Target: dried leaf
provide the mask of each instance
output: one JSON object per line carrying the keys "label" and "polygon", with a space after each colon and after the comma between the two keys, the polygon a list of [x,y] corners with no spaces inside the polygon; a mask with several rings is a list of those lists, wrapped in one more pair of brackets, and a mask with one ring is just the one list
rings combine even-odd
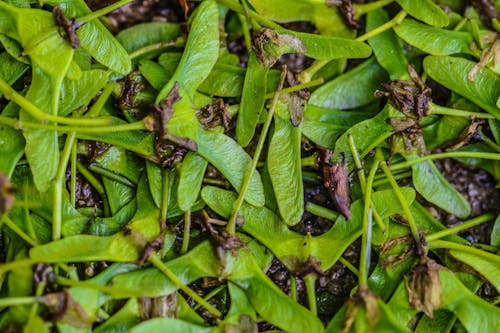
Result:
{"label": "dried leaf", "polygon": [[14,188],[13,188],[9,178],[4,174],[0,172],[0,217],[11,209],[13,205],[15,200],[14,193]]}
{"label": "dried leaf", "polygon": [[434,309],[440,307],[441,303],[441,285],[439,279],[439,271],[442,267],[433,260],[426,260],[425,262],[421,263],[414,268],[409,279],[405,281],[406,288],[408,292],[410,304],[416,309],[423,312],[431,318],[433,318]]}
{"label": "dried leaf", "polygon": [[322,169],[324,184],[329,193],[334,204],[341,214],[345,216],[347,220],[350,219],[350,207],[351,203],[349,183],[349,178],[346,164],[337,162],[338,163],[331,164],[332,150],[325,150],[322,159]]}
{"label": "dried leaf", "polygon": [[75,20],[77,19],[68,19],[65,15],[61,7],[56,5],[53,9],[53,15],[57,25],[62,28],[64,32],[61,36],[67,39],[73,49],[80,48],[80,40],[76,33],[76,29],[80,26],[80,23]]}

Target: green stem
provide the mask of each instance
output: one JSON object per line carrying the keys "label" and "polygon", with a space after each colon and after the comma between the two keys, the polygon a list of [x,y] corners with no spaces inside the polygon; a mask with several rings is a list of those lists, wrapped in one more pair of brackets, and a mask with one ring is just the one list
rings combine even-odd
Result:
{"label": "green stem", "polygon": [[326,65],[332,60],[317,60],[311,66],[299,73],[298,77],[299,81],[303,84],[307,84],[307,83],[311,82],[312,77]]}
{"label": "green stem", "polygon": [[463,110],[450,108],[431,103],[429,110],[429,114],[445,115],[470,118],[483,119],[496,119],[494,116],[488,113],[480,112],[474,112]]}
{"label": "green stem", "polygon": [[241,24],[244,38],[246,49],[247,47],[247,52],[251,52],[252,48],[252,43],[248,25],[246,16],[241,14],[238,14],[238,17]]}
{"label": "green stem", "polygon": [[27,296],[25,297],[6,297],[0,298],[0,308],[2,308],[11,306],[26,305],[33,304],[41,301],[41,297],[31,296]]}
{"label": "green stem", "polygon": [[309,274],[304,277],[304,281],[308,298],[308,302],[310,311],[315,315],[317,314],[317,306],[315,289],[315,285],[317,278],[317,276],[313,274]]}
{"label": "green stem", "polygon": [[71,166],[70,191],[70,201],[72,206],[75,207],[76,201],[76,179],[77,179],[76,175],[77,169],[76,165],[77,159],[77,142],[75,139],[75,143],[73,145],[71,152],[71,163],[70,168]]}
{"label": "green stem", "polygon": [[83,127],[77,126],[64,126],[50,125],[42,123],[37,123],[25,121],[22,121],[8,117],[0,116],[0,123],[5,124],[14,128],[18,130],[22,130],[28,128],[51,130],[61,132],[73,132],[86,134],[97,133],[108,133],[128,131],[137,130],[147,130],[147,129],[142,121],[138,121],[133,123],[122,124],[118,125],[98,126]]}
{"label": "green stem", "polygon": [[455,250],[472,254],[478,256],[495,263],[500,264],[500,256],[495,254],[474,248],[474,247],[447,241],[438,240],[434,240],[427,243],[427,249],[431,250],[432,249],[444,249]]}
{"label": "green stem", "polygon": [[110,213],[109,208],[107,201],[107,198],[104,186],[101,183],[80,161],[76,161],[78,162],[76,163],[78,172],[84,177],[97,192],[101,198],[103,202],[104,215],[109,217]]}
{"label": "green stem", "polygon": [[459,225],[436,232],[427,236],[426,237],[426,241],[430,242],[456,233],[473,227],[480,224],[493,220],[496,216],[490,213],[489,213],[474,218],[464,222]]}
{"label": "green stem", "polygon": [[372,168],[371,168],[367,179],[366,188],[364,196],[364,207],[362,225],[362,240],[360,258],[359,281],[359,286],[367,286],[369,269],[370,265],[371,257],[371,247],[372,225],[372,214],[371,203],[372,185],[375,174],[378,168],[379,160],[376,158],[373,163]]}
{"label": "green stem", "polygon": [[221,312],[206,301],[201,297],[194,291],[183,283],[168,267],[164,264],[156,253],[152,253],[149,258],[149,261],[158,269],[168,278],[180,289],[186,294],[207,310],[216,317],[221,317]]}
{"label": "green stem", "polygon": [[407,14],[405,11],[400,11],[393,19],[372,30],[362,35],[355,39],[359,41],[363,42],[379,34],[400,24],[403,20]]}
{"label": "green stem", "polygon": [[482,130],[478,130],[479,133],[483,142],[488,146],[494,150],[500,153],[500,145],[497,144],[486,135],[484,134]]}
{"label": "green stem", "polygon": [[170,193],[170,181],[169,172],[167,169],[163,169],[162,172],[162,197],[160,211],[160,227],[162,227],[166,224],[167,220],[168,212],[168,207],[170,199],[169,195]]}
{"label": "green stem", "polygon": [[22,260],[18,260],[10,262],[0,264],[0,276],[9,271],[27,267],[31,266],[37,263],[34,260],[30,259],[20,259]]}
{"label": "green stem", "polygon": [[317,165],[317,156],[316,154],[312,154],[312,155],[305,157],[301,159],[301,166],[304,167],[316,167]]}
{"label": "green stem", "polygon": [[366,179],[363,166],[362,165],[360,157],[356,146],[352,134],[348,134],[348,142],[351,154],[352,155],[355,166],[359,181],[360,181],[360,186],[363,194],[364,192],[365,194],[366,186]]}
{"label": "green stem", "polygon": [[80,127],[89,126],[97,126],[109,124],[112,119],[110,117],[95,119],[90,119],[74,118],[62,117],[46,113],[41,110],[30,101],[13,89],[7,82],[0,78],[0,90],[4,95],[5,98],[12,101],[18,105],[24,110],[37,120],[43,123],[48,122],[54,122],[62,124],[73,125]]}
{"label": "green stem", "polygon": [[148,45],[137,50],[129,54],[129,58],[132,60],[150,52],[154,51],[163,50],[173,46],[176,47],[181,47],[184,45],[185,41],[184,37],[180,37],[169,41]]}
{"label": "green stem", "polygon": [[88,168],[91,171],[103,177],[105,177],[132,188],[136,186],[134,183],[127,178],[115,172],[111,171],[96,164],[90,164]]}
{"label": "green stem", "polygon": [[316,204],[312,202],[307,202],[305,209],[308,212],[315,215],[329,220],[334,221],[337,219],[340,214],[339,213]]}
{"label": "green stem", "polygon": [[379,0],[370,3],[364,4],[353,4],[355,14],[358,18],[363,15],[369,12],[376,10],[385,6],[393,2],[395,0]]}
{"label": "green stem", "polygon": [[[417,225],[411,212],[409,206],[404,197],[397,183],[389,169],[385,161],[381,161],[380,165],[388,180],[402,207],[405,214],[413,237],[416,244],[420,244],[420,238]],[[377,149],[377,154],[380,158],[382,156],[381,149]]]}
{"label": "green stem", "polygon": [[183,254],[187,253],[187,252],[189,248],[190,235],[191,221],[191,211],[189,208],[184,214],[184,223],[183,238],[180,253]]}
{"label": "green stem", "polygon": [[114,90],[117,85],[115,82],[109,82],[105,87],[101,94],[97,100],[85,115],[86,118],[91,118],[98,117],[102,109]]}
{"label": "green stem", "polygon": [[39,245],[38,242],[32,239],[20,228],[5,214],[2,219],[3,223],[16,234],[22,239],[32,246],[36,246]]}
{"label": "green stem", "polygon": [[231,10],[243,15],[248,14],[250,17],[263,26],[275,29],[284,29],[279,25],[277,24],[272,21],[265,18],[261,16],[252,10],[248,10],[246,14],[245,10],[242,5],[234,1],[228,0],[218,0],[216,1]]}
{"label": "green stem", "polygon": [[281,76],[280,83],[276,94],[273,99],[260,135],[252,161],[249,169],[244,180],[241,188],[231,216],[226,227],[226,231],[231,235],[235,235],[236,229],[236,220],[240,209],[243,203],[245,196],[250,184],[252,177],[257,165],[274,115],[275,110],[280,94],[284,80],[286,76],[286,70],[283,70]]}
{"label": "green stem", "polygon": [[[228,286],[226,285],[222,285],[214,289],[207,294],[202,298],[207,301],[208,301],[222,291]],[[193,310],[197,311],[200,307],[202,305],[198,303],[198,304],[193,307]]]}
{"label": "green stem", "polygon": [[449,152],[439,153],[423,156],[422,157],[391,165],[389,170],[393,171],[402,170],[411,167],[412,165],[431,160],[449,158],[474,158],[492,160],[500,160],[500,153],[475,152],[458,151]]}
{"label": "green stem", "polygon": [[290,297],[295,301],[297,301],[297,281],[295,276],[293,275],[291,275],[290,278]]}
{"label": "green stem", "polygon": [[[281,95],[290,93],[304,89],[320,85],[324,83],[324,79],[323,78],[319,78],[314,80],[303,83],[293,86],[282,89],[281,94]],[[274,92],[266,94],[266,99],[270,99],[274,97],[275,93]]]}
{"label": "green stem", "polygon": [[135,0],[122,0],[117,2],[103,8],[95,11],[84,16],[78,18],[76,22],[83,23],[81,24],[88,22],[105,15]]}
{"label": "green stem", "polygon": [[[107,285],[100,285],[86,281],[81,281],[65,278],[66,277],[57,276],[56,280],[58,284],[71,287],[80,288],[90,289],[100,291],[104,293],[108,294],[112,296],[120,296],[124,294],[130,294],[130,290],[126,290]],[[141,296],[141,292],[139,290],[136,296]]]}
{"label": "green stem", "polygon": [[[392,175],[395,180],[399,180],[408,178],[412,176],[412,172],[411,171],[407,171],[407,172],[400,173],[396,175]],[[381,179],[374,181],[373,186],[376,187],[389,183],[389,180],[386,178],[381,178]]]}
{"label": "green stem", "polygon": [[52,239],[56,240],[61,238],[62,214],[62,203],[63,189],[65,185],[65,176],[72,149],[74,145],[76,136],[76,132],[70,132],[67,136],[65,145],[63,151],[61,155],[58,169],[56,175],[55,179],[53,181],[53,199],[52,232]]}
{"label": "green stem", "polygon": [[339,261],[346,267],[359,278],[360,273],[358,269],[347,260],[345,258],[341,257],[340,256]]}

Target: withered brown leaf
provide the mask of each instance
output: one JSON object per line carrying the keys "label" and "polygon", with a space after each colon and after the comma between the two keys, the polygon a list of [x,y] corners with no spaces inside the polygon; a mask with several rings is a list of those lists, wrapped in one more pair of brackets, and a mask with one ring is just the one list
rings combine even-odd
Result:
{"label": "withered brown leaf", "polygon": [[341,214],[345,216],[346,219],[350,219],[350,209],[351,203],[349,183],[349,178],[346,164],[342,162],[338,162],[331,164],[332,151],[327,149],[323,151],[322,157],[320,156],[322,167],[322,171],[325,189],[326,187],[335,206]]}
{"label": "withered brown leaf", "polygon": [[75,20],[77,19],[68,19],[60,6],[55,6],[53,9],[53,15],[57,25],[63,29],[62,37],[66,38],[74,50],[80,46],[80,40],[76,32],[77,29],[81,24]]}
{"label": "withered brown leaf", "polygon": [[417,310],[422,311],[431,318],[433,319],[434,309],[439,308],[441,304],[441,285],[439,279],[439,271],[442,267],[433,260],[426,259],[415,267],[412,271],[410,277],[405,280],[406,290],[407,288],[410,304]]}

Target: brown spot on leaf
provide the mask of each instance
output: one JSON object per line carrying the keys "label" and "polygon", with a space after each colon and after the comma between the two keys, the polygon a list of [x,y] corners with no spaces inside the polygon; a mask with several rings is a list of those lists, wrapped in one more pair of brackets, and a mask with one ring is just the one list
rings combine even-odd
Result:
{"label": "brown spot on leaf", "polygon": [[62,33],[60,32],[61,36],[67,40],[70,44],[73,49],[80,47],[80,42],[79,38],[76,33],[76,31],[81,24],[75,19],[68,19],[60,6],[55,6],[53,9],[53,15],[56,22],[56,25],[63,29]]}
{"label": "brown spot on leaf", "polygon": [[140,314],[142,319],[146,320],[154,318],[177,318],[178,312],[178,304],[177,291],[170,294],[152,298],[148,297],[144,297],[140,298]]}
{"label": "brown spot on leaf", "polygon": [[11,183],[9,178],[4,174],[0,172],[0,217],[11,209],[14,203],[15,199],[14,195],[15,191]]}
{"label": "brown spot on leaf", "polygon": [[220,99],[216,99],[214,103],[206,106],[198,111],[196,115],[200,123],[205,129],[209,129],[218,126],[223,126],[225,133],[230,129],[230,125],[231,117],[227,111],[226,106],[223,99],[218,98]]}
{"label": "brown spot on leaf", "polygon": [[338,8],[342,16],[345,23],[352,29],[357,30],[360,26],[359,22],[356,17],[354,7],[351,0],[326,0],[327,6],[334,6]]}
{"label": "brown spot on leaf", "polygon": [[120,80],[121,88],[120,94],[118,98],[120,110],[127,110],[132,109],[138,106],[136,99],[137,94],[145,89],[145,84],[141,75],[139,72],[136,71],[131,73],[124,79],[121,82]]}
{"label": "brown spot on leaf", "polygon": [[431,318],[433,318],[434,310],[435,308],[439,308],[441,304],[441,285],[439,279],[439,271],[442,267],[433,260],[426,259],[413,269],[409,278],[405,280],[406,290],[407,288],[410,304],[417,310],[422,311]]}
{"label": "brown spot on leaf", "polygon": [[458,137],[451,141],[444,144],[441,148],[452,150],[456,150],[468,144],[472,141],[481,141],[482,139],[478,131],[484,124],[484,121],[479,119],[475,119],[471,121],[471,122],[460,134]]}
{"label": "brown spot on leaf", "polygon": [[395,80],[384,83],[381,84],[387,91],[386,93],[379,91],[375,92],[377,96],[388,96],[390,103],[405,115],[410,118],[417,120],[421,120],[423,117],[428,115],[430,101],[432,92],[431,88],[427,87],[418,75],[412,66],[408,64],[408,70],[412,79],[411,81],[405,80]]}
{"label": "brown spot on leaf", "polygon": [[297,265],[294,273],[298,277],[302,278],[310,274],[313,274],[319,277],[323,276],[324,274],[323,270],[320,267],[321,263],[316,257],[312,256],[311,255],[305,263],[303,262]]}
{"label": "brown spot on leaf", "polygon": [[347,219],[350,219],[350,207],[351,203],[349,183],[349,178],[346,164],[342,162],[338,162],[331,164],[332,151],[327,149],[322,151],[320,158],[320,164],[322,167],[322,173],[325,187],[328,191],[333,202],[338,211]]}
{"label": "brown spot on leaf", "polygon": [[368,287],[362,285],[354,296],[346,302],[346,316],[343,324],[341,328],[341,332],[349,332],[351,329],[354,323],[359,311],[359,306],[364,306],[366,313],[366,317],[368,324],[372,329],[376,325],[379,320],[378,295],[375,294],[369,291]]}
{"label": "brown spot on leaf", "polygon": [[141,258],[136,262],[137,265],[142,266],[149,258],[151,254],[157,252],[161,250],[163,246],[167,229],[166,226],[163,226],[160,233],[154,240],[147,243],[146,244],[143,251]]}
{"label": "brown spot on leaf", "polygon": [[67,290],[64,290],[63,292],[48,294],[44,296],[42,300],[48,309],[49,313],[46,319],[55,322],[63,322],[77,328],[87,328],[91,326],[92,322],[91,318],[79,303],[75,301]]}

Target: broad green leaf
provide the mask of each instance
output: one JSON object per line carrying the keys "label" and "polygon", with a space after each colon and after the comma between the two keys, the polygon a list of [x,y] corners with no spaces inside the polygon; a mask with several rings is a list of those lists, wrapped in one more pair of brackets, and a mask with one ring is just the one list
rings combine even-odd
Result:
{"label": "broad green leaf", "polygon": [[[457,139],[470,123],[469,119],[462,117],[447,116],[443,116],[435,121],[427,125],[421,124],[423,132],[425,144],[427,149],[430,150],[437,148],[442,145],[448,143],[452,142]],[[430,120],[431,116],[426,118]]]}
{"label": "broad green leaf", "polygon": [[130,298],[124,306],[103,323],[93,330],[94,333],[127,333],[133,326],[137,325],[140,321],[140,306],[138,300],[135,298]]}
{"label": "broad green leaf", "polygon": [[473,42],[472,34],[467,32],[446,30],[426,25],[411,19],[405,19],[402,23],[393,28],[397,35],[409,44],[418,48],[423,51],[432,55],[448,55],[461,53],[472,54],[471,46]]}
{"label": "broad green leaf", "polygon": [[189,98],[192,99],[196,90],[201,83],[207,78],[216,62],[219,54],[219,14],[217,4],[212,0],[208,0],[202,2],[193,15],[192,22],[185,48],[182,58],[173,76],[167,84],[163,87],[158,95],[156,102],[158,103],[166,97],[177,81],[187,93]]}
{"label": "broad green leaf", "polygon": [[[0,77],[9,84],[11,85],[19,79],[28,69],[27,65],[18,61],[11,56],[6,52],[2,52],[4,53],[0,53]],[[0,91],[0,97],[2,97],[2,93]]]}
{"label": "broad green leaf", "polygon": [[[219,170],[224,175],[237,191],[239,191],[248,172],[251,162],[251,158],[236,142],[226,135],[212,131],[208,131],[200,129],[198,136],[198,153]],[[252,176],[245,198],[246,201],[255,206],[263,206],[265,202],[264,193],[259,173],[255,171]]]}
{"label": "broad green leaf", "polygon": [[65,116],[80,107],[88,105],[89,103],[105,85],[107,83],[108,73],[102,70],[95,69],[95,70],[82,71],[81,77],[77,80],[64,79],[61,90],[59,115]]}
{"label": "broad green leaf", "polygon": [[147,59],[142,59],[144,60],[139,61],[138,69],[151,86],[157,90],[160,90],[168,81],[170,77],[167,72],[162,66],[155,62]]}
{"label": "broad green leaf", "polygon": [[263,65],[258,59],[255,52],[250,52],[248,64],[244,82],[240,106],[239,108],[236,127],[236,136],[239,143],[244,147],[248,145],[252,139],[261,113],[264,108],[266,91],[263,87],[266,87],[268,68]]}
{"label": "broad green leaf", "polygon": [[183,160],[180,171],[180,177],[177,192],[177,197],[180,210],[186,211],[190,209],[198,198],[202,183],[208,163],[205,159],[196,153],[192,152],[188,152]]}
{"label": "broad green leaf", "polygon": [[129,331],[132,333],[139,333],[162,332],[172,332],[195,333],[205,333],[216,332],[220,331],[211,329],[213,328],[196,325],[179,319],[171,318],[155,318],[143,322],[138,325],[134,327]]}
{"label": "broad green leaf", "polygon": [[[22,132],[4,124],[0,124],[0,157],[0,171],[10,177],[12,176],[15,166],[24,154],[25,141]],[[1,115],[3,116],[14,117],[18,115],[19,111],[19,107],[11,101],[2,111]]]}
{"label": "broad green leaf", "polygon": [[268,170],[272,183],[279,210],[284,222],[289,225],[294,225],[300,222],[304,211],[304,194],[302,177],[301,154],[301,133],[300,129],[295,127],[291,124],[290,120],[275,116],[274,129],[268,148],[267,163]]}
{"label": "broad green leaf", "polygon": [[[412,165],[413,183],[416,189],[425,199],[446,211],[462,219],[468,217],[471,212],[471,208],[469,202],[446,180],[432,162],[433,161],[426,161]],[[416,157],[407,156],[409,160]]]}
{"label": "broad green leaf", "polygon": [[427,56],[423,63],[425,72],[433,79],[447,88],[468,99],[485,110],[500,120],[500,109],[496,106],[496,102],[500,93],[500,78],[488,69],[484,68],[480,69],[476,74],[473,81],[469,80],[468,75],[477,63],[461,58],[446,56]]}
{"label": "broad green leaf", "polygon": [[493,229],[491,235],[491,245],[498,247],[500,247],[500,214],[495,221]]}
{"label": "broad green leaf", "polygon": [[442,308],[446,309],[455,313],[463,326],[470,332],[495,332],[500,325],[500,309],[477,296],[467,289],[453,273],[446,269],[442,269],[439,274],[440,281],[442,286]]}
{"label": "broad green leaf", "polygon": [[447,14],[438,6],[431,0],[421,0],[417,1],[411,0],[396,0],[402,8],[412,16],[428,24],[433,26],[442,27],[448,25],[449,21]]}
{"label": "broad green leaf", "polygon": [[147,46],[160,43],[168,42],[178,37],[181,31],[178,24],[166,22],[148,22],[135,25],[119,32],[116,36],[117,41],[121,43],[127,52],[131,53]]}
{"label": "broad green leaf", "polygon": [[246,70],[240,67],[228,64],[224,64],[217,62],[206,79],[202,82],[198,88],[200,92],[213,96],[224,97],[239,97],[242,93]]}
{"label": "broad green leaf", "polygon": [[364,62],[348,72],[324,84],[313,92],[309,101],[309,104],[320,107],[331,109],[351,109],[365,105],[375,100],[374,92],[381,87],[379,83],[387,81],[387,75],[385,71],[373,58]]}
{"label": "broad green leaf", "polygon": [[494,262],[493,260],[489,260],[481,256],[476,255],[471,253],[464,252],[459,250],[451,250],[450,253],[451,255],[460,261],[465,263],[470,266],[479,273],[483,276],[498,290],[500,290],[500,268],[498,262]]}
{"label": "broad green leaf", "polygon": [[[387,30],[367,40],[370,46],[371,46],[378,63],[389,73],[391,80],[398,80],[409,79],[407,67],[408,63],[403,52],[402,47],[396,36],[392,30]],[[366,19],[366,31],[370,31],[384,24],[389,21],[389,15],[382,9],[368,12]]]}

